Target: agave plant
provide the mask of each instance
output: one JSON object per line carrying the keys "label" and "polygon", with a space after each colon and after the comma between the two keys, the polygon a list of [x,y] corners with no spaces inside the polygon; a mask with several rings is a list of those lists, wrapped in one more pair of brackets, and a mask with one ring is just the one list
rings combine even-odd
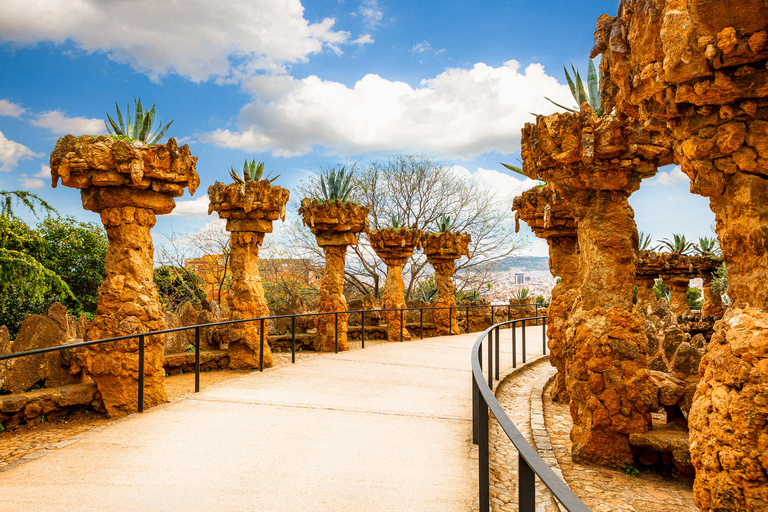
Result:
{"label": "agave plant", "polygon": [[152,134],[152,126],[154,122],[155,114],[155,105],[148,111],[144,111],[140,100],[134,99],[135,107],[135,116],[133,122],[129,103],[127,106],[127,124],[123,119],[121,112],[116,102],[117,123],[107,114],[109,125],[105,120],[105,126],[110,134],[116,136],[121,136],[131,139],[140,141],[150,145],[156,144],[164,135],[174,120],[162,127],[162,121],[158,124],[163,128]]}
{"label": "agave plant", "polygon": [[400,214],[392,214],[390,218],[390,227],[393,228],[399,228],[403,226],[402,217]]}
{"label": "agave plant", "polygon": [[656,249],[664,248],[668,249],[672,252],[676,252],[680,254],[685,254],[691,250],[695,245],[693,242],[687,241],[684,235],[673,234],[673,239],[671,240],[666,238],[661,240],[661,244]]}
{"label": "agave plant", "polygon": [[716,238],[712,237],[700,237],[698,244],[693,246],[693,248],[699,255],[704,256],[717,257],[719,251],[718,246],[718,242]]}
{"label": "agave plant", "polygon": [[[264,162],[256,163],[255,158],[250,164],[246,159],[243,166],[242,179],[239,175],[232,167],[230,171],[230,175],[236,183],[242,185],[249,181],[261,181],[264,171]],[[271,171],[266,178],[271,183],[281,176],[279,174],[273,178],[270,179]]]}
{"label": "agave plant", "polygon": [[530,294],[530,293],[529,289],[525,288],[519,288],[517,291],[512,294],[512,299],[520,303],[522,303],[526,300],[527,300]]}
{"label": "agave plant", "polygon": [[592,60],[590,58],[588,65],[587,85],[588,93],[585,89],[581,78],[577,68],[571,64],[574,75],[573,80],[564,65],[565,74],[571,93],[577,104],[577,108],[570,108],[557,103],[549,98],[544,98],[559,107],[571,112],[578,112],[581,104],[586,101],[592,108],[597,117],[602,117],[605,112],[601,102],[600,90],[599,85],[600,75]]}
{"label": "agave plant", "polygon": [[345,203],[352,189],[351,184],[353,173],[346,174],[345,167],[342,167],[337,174],[335,169],[329,171],[327,176],[321,174],[320,181],[321,187],[325,201],[340,200]]}
{"label": "agave plant", "polygon": [[438,230],[438,233],[448,232],[452,224],[450,216],[444,213],[436,222]]}
{"label": "agave plant", "polygon": [[641,231],[639,234],[639,250],[651,250],[651,243],[652,239],[650,233],[645,233]]}

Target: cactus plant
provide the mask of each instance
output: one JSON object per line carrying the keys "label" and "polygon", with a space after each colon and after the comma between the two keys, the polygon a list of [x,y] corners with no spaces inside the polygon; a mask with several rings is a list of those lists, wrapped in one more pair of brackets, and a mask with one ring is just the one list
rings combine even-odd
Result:
{"label": "cactus plant", "polygon": [[448,232],[452,224],[450,216],[444,213],[436,222],[439,233]]}
{"label": "cactus plant", "polygon": [[599,84],[600,76],[599,72],[595,67],[591,59],[588,61],[588,71],[587,82],[588,94],[585,90],[578,69],[571,65],[574,75],[573,80],[564,65],[564,69],[567,81],[573,97],[577,103],[577,108],[569,108],[557,103],[549,98],[545,97],[550,102],[570,112],[578,112],[581,104],[586,101],[592,108],[597,117],[602,117],[605,113],[601,101]]}
{"label": "cactus plant", "polygon": [[[264,170],[264,162],[256,163],[255,158],[250,164],[246,158],[243,168],[243,177],[242,179],[232,167],[229,174],[235,182],[242,185],[249,181],[261,181]],[[269,180],[271,184],[280,176],[279,174],[273,178],[270,179],[271,171],[265,179]]]}
{"label": "cactus plant", "polygon": [[[107,113],[108,123],[105,120],[105,125],[110,135],[126,137],[126,138],[140,141],[150,145],[156,144],[166,132],[174,120],[170,122],[157,132],[152,133],[152,126],[154,122],[155,112],[155,105],[148,111],[144,111],[140,100],[134,99],[135,107],[135,117],[132,123],[130,105],[127,105],[127,123],[124,122],[122,115],[116,102],[116,109],[118,121],[117,124]],[[162,121],[158,124],[162,127]]]}
{"label": "cactus plant", "polygon": [[390,218],[390,227],[393,228],[399,228],[403,226],[402,217],[400,214],[392,214]]}
{"label": "cactus plant", "polygon": [[347,175],[344,166],[338,173],[334,170],[330,170],[327,175],[321,175],[320,180],[321,188],[325,201],[340,200],[345,203],[352,189],[351,184],[351,180],[353,176],[352,171]]}

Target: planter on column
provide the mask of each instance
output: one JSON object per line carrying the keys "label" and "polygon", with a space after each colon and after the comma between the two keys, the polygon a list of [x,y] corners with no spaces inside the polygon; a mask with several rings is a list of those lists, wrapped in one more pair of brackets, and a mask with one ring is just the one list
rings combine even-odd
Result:
{"label": "planter on column", "polygon": [[470,256],[468,248],[472,237],[468,234],[446,231],[439,233],[427,233],[423,243],[424,251],[428,261],[434,268],[438,294],[434,304],[434,317],[437,335],[459,334],[460,330],[457,323],[457,315],[455,297],[455,289],[451,279],[455,271],[455,261],[464,255]]}
{"label": "planter on column", "polygon": [[573,214],[567,201],[561,197],[549,186],[532,188],[514,199],[512,210],[515,212],[516,233],[519,229],[519,219],[525,221],[537,237],[546,239],[549,249],[549,263],[551,275],[561,281],[553,288],[550,305],[548,309],[547,332],[550,364],[558,369],[551,393],[553,400],[560,402],[569,402],[565,380],[565,369],[566,363],[564,349],[565,328],[568,315],[579,295],[580,276],[577,233]]}
{"label": "planter on column", "polygon": [[633,461],[628,440],[630,434],[644,432],[650,424],[650,413],[655,405],[655,390],[649,378],[646,335],[642,317],[634,308],[632,303],[638,235],[627,197],[639,187],[641,179],[655,175],[658,164],[669,162],[668,140],[658,134],[644,132],[634,125],[612,115],[597,118],[585,102],[579,113],[538,116],[535,124],[525,124],[522,141],[523,170],[529,177],[543,180],[569,202],[576,220],[581,270],[581,303],[577,302],[568,319],[565,331],[566,383],[574,425],[571,433],[574,460],[619,466]]}
{"label": "planter on column", "polygon": [[729,279],[728,295],[734,305],[717,325],[700,367],[701,377],[689,418],[691,455],[696,474],[693,499],[702,510],[763,510],[768,508],[768,442],[768,396],[765,391],[768,384],[766,341],[768,337],[768,119],[768,3],[754,1],[716,2],[697,0],[687,2],[646,0],[622,5],[618,17],[603,15],[598,21],[593,54],[605,53],[603,92],[621,110],[638,118],[665,122],[675,140],[674,153],[683,171],[690,177],[692,192],[709,198]]}
{"label": "planter on column", "polygon": [[[99,289],[96,315],[88,327],[84,340],[93,340],[165,329],[166,325],[158,299],[158,293],[153,280],[153,259],[154,249],[150,233],[158,215],[170,213],[175,207],[174,197],[180,197],[187,186],[192,195],[200,183],[195,169],[197,157],[191,157],[188,146],[177,147],[173,137],[164,145],[149,146],[137,141],[119,141],[107,136],[67,136],[60,138],[51,156],[52,185],[56,188],[59,178],[65,186],[80,189],[83,208],[100,214],[109,239],[109,246],[105,261],[106,278]],[[139,342],[137,338],[88,347],[84,353],[86,370],[97,384],[109,416],[117,416],[136,411],[138,402]],[[164,386],[163,351],[164,340],[162,334],[145,338],[144,407],[151,407],[167,400]]]}
{"label": "planter on column", "polygon": [[[228,301],[230,316],[233,320],[264,317],[270,315],[258,269],[258,252],[266,233],[271,233],[273,229],[272,223],[277,219],[285,220],[285,206],[289,198],[289,191],[273,184],[267,179],[259,181],[248,181],[243,184],[233,183],[229,185],[217,182],[207,190],[210,202],[209,214],[216,210],[220,218],[227,220],[226,228],[230,233],[230,259],[231,279],[228,291]],[[257,321],[236,324],[226,327],[225,334],[228,344],[229,367],[233,369],[251,369],[259,367],[261,356],[261,323]],[[268,344],[267,327],[265,322],[263,363],[266,368],[272,366],[272,354]]]}
{"label": "planter on column", "polygon": [[319,313],[343,312],[337,315],[324,315],[316,317],[317,336],[314,343],[315,349],[319,351],[334,351],[336,344],[336,317],[338,317],[338,350],[349,350],[347,337],[348,325],[347,304],[343,292],[345,258],[346,250],[349,245],[357,245],[357,233],[368,230],[368,215],[370,208],[350,202],[346,203],[339,200],[325,202],[304,198],[299,211],[304,223],[315,236],[318,244],[323,249],[325,256],[325,266],[323,278],[320,285],[319,300]]}
{"label": "planter on column", "polygon": [[[386,228],[369,232],[368,236],[372,246],[379,257],[383,259],[387,267],[387,277],[381,297],[381,309],[402,309],[406,308],[404,285],[402,274],[405,264],[416,248],[421,248],[422,230],[400,227],[398,228]],[[404,340],[410,340],[410,334],[401,323],[401,314],[397,311],[385,311],[381,312],[387,323],[387,336],[389,341],[400,341],[401,329]],[[403,322],[406,318],[406,314],[402,314]]]}

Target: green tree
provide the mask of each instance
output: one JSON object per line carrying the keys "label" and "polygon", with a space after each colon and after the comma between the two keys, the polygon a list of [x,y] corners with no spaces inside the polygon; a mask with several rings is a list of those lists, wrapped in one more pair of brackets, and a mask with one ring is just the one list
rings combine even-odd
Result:
{"label": "green tree", "polygon": [[199,275],[187,268],[169,265],[165,265],[154,269],[154,281],[158,289],[162,303],[170,308],[175,308],[183,302],[206,302],[207,297],[204,288],[204,284]]}
{"label": "green tree", "polygon": [[686,295],[687,301],[689,306],[696,307],[700,307],[703,305],[702,294],[701,290],[695,287],[691,287],[687,289]]}

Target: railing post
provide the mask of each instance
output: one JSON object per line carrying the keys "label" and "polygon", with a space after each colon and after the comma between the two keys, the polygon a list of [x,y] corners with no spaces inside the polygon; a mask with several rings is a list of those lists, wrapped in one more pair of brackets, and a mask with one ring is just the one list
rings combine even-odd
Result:
{"label": "railing post", "polygon": [[144,377],[145,339],[144,335],[139,335],[139,365],[138,388],[138,412],[143,414],[144,404]]}
{"label": "railing post", "polygon": [[546,318],[542,318],[542,350],[544,355],[548,354],[547,353],[547,342],[546,323],[547,319]]}
{"label": "railing post", "polygon": [[492,303],[491,306],[491,325],[494,325],[494,308]]}
{"label": "railing post", "polygon": [[404,340],[404,310],[400,308],[400,341],[403,342]]}
{"label": "railing post", "polygon": [[424,309],[422,306],[420,309],[420,339],[424,340],[423,339],[423,313]]}
{"label": "railing post", "polygon": [[522,318],[522,361],[524,365],[526,362],[526,320]]}
{"label": "railing post", "polygon": [[518,493],[519,497],[518,508],[519,512],[535,512],[535,474],[533,470],[525,460],[522,455],[518,454],[519,465],[518,470],[519,479],[518,484]]}
{"label": "railing post", "polygon": [[335,318],[335,353],[338,353],[339,345],[338,321],[338,312],[336,312],[335,314],[334,312]]}
{"label": "railing post", "polygon": [[449,311],[449,335],[453,335],[452,328],[452,323],[453,321],[452,316],[452,312],[453,308],[449,305],[448,307]]}
{"label": "railing post", "polygon": [[512,350],[513,364],[513,368],[516,368],[517,359],[516,338],[516,325],[517,321],[516,320],[511,323],[512,335]]}
{"label": "railing post", "polygon": [[[512,320],[511,317],[511,306],[508,302],[507,307],[507,311],[508,315],[507,316],[507,320]],[[514,329],[514,324],[512,324],[512,328]]]}
{"label": "railing post", "polygon": [[199,392],[200,388],[200,328],[199,326],[195,328],[195,393]]}
{"label": "railing post", "polygon": [[478,456],[478,462],[479,476],[478,480],[479,490],[479,512],[490,512],[490,490],[489,467],[489,429],[488,406],[481,396],[479,405],[478,416],[479,421],[478,430],[479,437]]}
{"label": "railing post", "polygon": [[264,332],[265,322],[263,318],[260,321],[260,348],[259,367],[259,371],[263,373],[264,363],[264,354],[265,336]]}
{"label": "railing post", "polygon": [[499,381],[500,375],[499,371],[500,363],[500,328],[497,326],[495,329],[495,337],[496,341],[495,348],[495,379]]}
{"label": "railing post", "polygon": [[466,328],[465,332],[468,333],[470,332],[469,315],[469,313],[470,309],[468,305],[466,308]]}
{"label": "railing post", "polygon": [[365,336],[365,310],[361,310],[361,344],[362,342],[361,348],[364,348]]}
{"label": "railing post", "polygon": [[292,317],[292,363],[295,363],[296,345],[296,317],[294,314]]}
{"label": "railing post", "polygon": [[537,317],[539,316],[538,313],[539,304],[537,303],[533,304],[535,305],[535,316]]}
{"label": "railing post", "polygon": [[473,434],[473,444],[479,444],[479,419],[480,403],[482,399],[477,382],[472,374],[472,408],[473,414],[472,418]]}
{"label": "railing post", "polygon": [[493,330],[491,329],[488,333],[488,343],[487,347],[488,357],[488,385],[491,390],[493,390],[493,361],[492,357],[493,351]]}

